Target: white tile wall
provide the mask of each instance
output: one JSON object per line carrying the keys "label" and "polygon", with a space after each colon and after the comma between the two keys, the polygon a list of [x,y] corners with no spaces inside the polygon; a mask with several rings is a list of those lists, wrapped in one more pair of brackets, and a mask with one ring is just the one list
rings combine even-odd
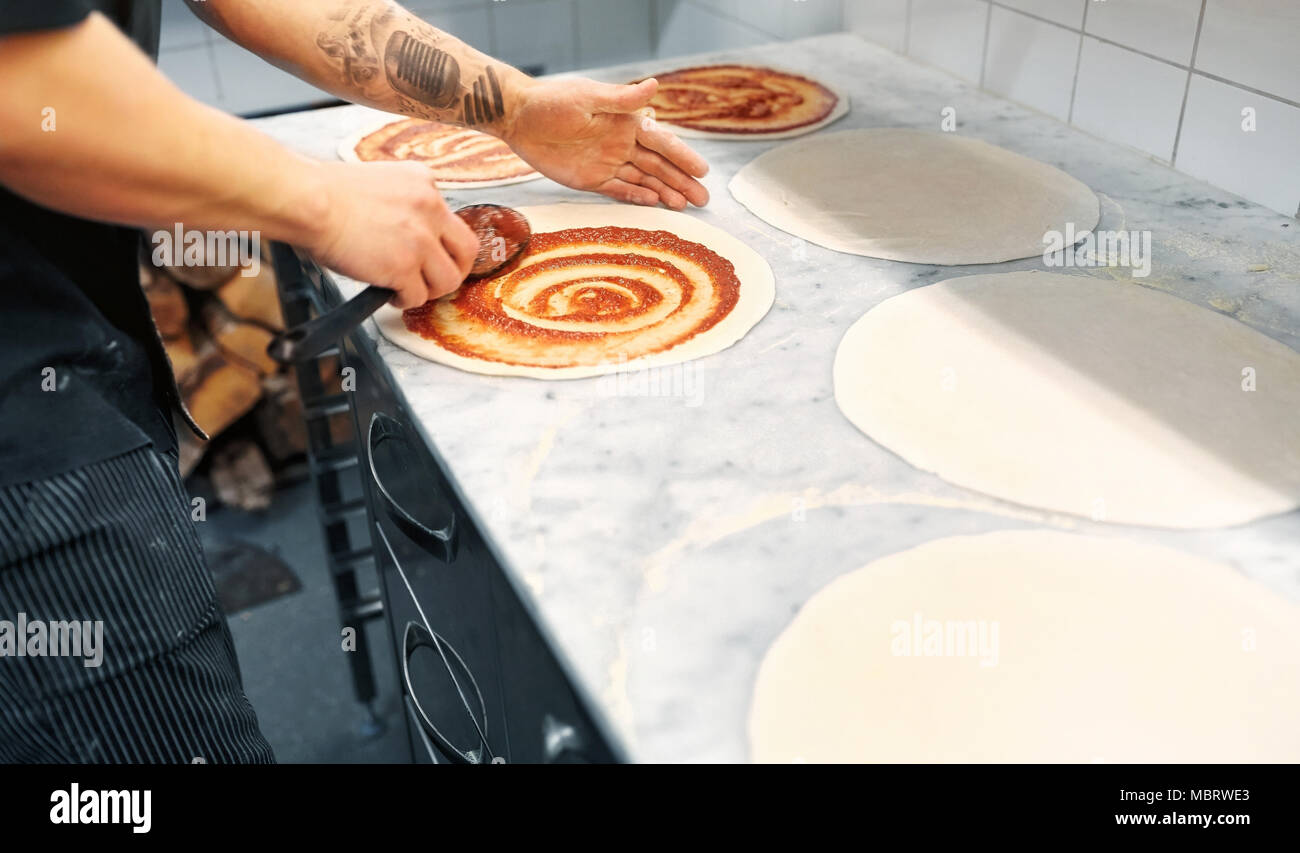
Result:
{"label": "white tile wall", "polygon": [[[845,0],[845,28],[888,48],[948,70],[968,80],[980,79],[984,88],[1066,120],[1094,134],[1137,149],[1188,172],[1288,215],[1300,215],[1300,171],[1295,162],[1300,140],[1300,0],[992,0],[987,30],[974,9],[987,5],[976,0]],[[1242,134],[1240,108],[1254,103],[1260,123],[1255,134]]]}
{"label": "white tile wall", "polygon": [[[1082,25],[1084,11],[1089,0],[995,0],[998,4],[1076,29]],[[1115,0],[1117,4],[1127,0]]]}
{"label": "white tile wall", "polygon": [[509,0],[491,4],[492,23],[495,36],[495,55],[505,61],[518,66],[541,66],[548,73],[572,70],[577,65],[576,24],[575,10],[572,0]]}
{"label": "white tile wall", "polygon": [[[1288,215],[1300,215],[1300,170],[1295,161],[1300,146],[1300,108],[1195,74],[1191,81],[1179,144],[1177,164],[1181,170]],[[1256,129],[1252,132],[1243,129],[1244,108],[1254,108]]]}
{"label": "white tile wall", "polygon": [[871,40],[896,52],[905,52],[909,0],[848,0],[845,5],[844,19],[846,31],[860,34]]}
{"label": "white tile wall", "polygon": [[578,67],[588,68],[637,61],[653,56],[654,43],[652,18],[653,3],[648,0],[577,0],[578,51]]}
{"label": "white tile wall", "polygon": [[1078,74],[1072,122],[1084,130],[1137,148],[1167,162],[1171,160],[1178,126],[1181,101],[1187,77],[1186,71],[1169,64],[1085,36]]}
{"label": "white tile wall", "polygon": [[180,49],[208,43],[211,30],[185,6],[183,0],[162,0],[161,30],[167,34],[167,47]]}
{"label": "white tile wall", "polygon": [[771,36],[755,28],[725,16],[722,12],[684,0],[656,0],[656,23],[657,29],[656,56],[667,57],[716,50],[746,47],[773,41]]}
{"label": "white tile wall", "polygon": [[1300,2],[1296,0],[1207,0],[1196,62],[1197,69],[1300,103]]}
{"label": "white tile wall", "polygon": [[262,113],[332,100],[333,96],[266,62],[239,46],[214,33],[213,55],[215,60],[217,88],[222,109],[239,114]]}
{"label": "white tile wall", "polygon": [[908,50],[910,56],[949,71],[969,81],[979,83],[984,43],[984,34],[989,12],[989,3],[984,0],[911,0],[910,27]]}
{"label": "white tile wall", "polygon": [[174,83],[191,96],[211,106],[222,107],[211,46],[204,41],[194,45],[167,50],[160,53],[158,63],[159,69]]}
{"label": "white tile wall", "polygon": [[404,0],[401,5],[437,26],[437,19],[431,16],[436,13],[476,6],[481,7],[485,5],[479,0]]}
{"label": "white tile wall", "polygon": [[843,0],[786,0],[782,7],[782,15],[779,28],[774,34],[782,39],[802,38],[825,33],[842,31],[844,26],[844,8]]}
{"label": "white tile wall", "polygon": [[1203,0],[1109,0],[1105,2],[1091,2],[1087,10],[1086,32],[1130,48],[1184,65],[1190,62]]}
{"label": "white tile wall", "polygon": [[994,5],[989,25],[987,51],[984,60],[984,85],[987,89],[1061,119],[1068,118],[1080,41],[1080,33]]}
{"label": "white tile wall", "polygon": [[[494,48],[491,37],[492,31],[488,7],[483,4],[464,5],[464,0],[442,0],[444,7],[429,9],[417,8],[417,4],[411,4],[410,8],[434,26],[453,34],[468,45],[486,53],[491,53]],[[459,8],[451,8],[451,3],[460,2]]]}
{"label": "white tile wall", "polygon": [[782,25],[782,16],[783,8],[790,0],[688,0],[691,4],[703,7],[733,21],[747,26],[767,36],[769,40],[775,40]]}
{"label": "white tile wall", "polygon": [[840,31],[843,27],[843,0],[693,0],[694,3],[765,34],[769,41],[781,39],[799,38],[823,33]]}

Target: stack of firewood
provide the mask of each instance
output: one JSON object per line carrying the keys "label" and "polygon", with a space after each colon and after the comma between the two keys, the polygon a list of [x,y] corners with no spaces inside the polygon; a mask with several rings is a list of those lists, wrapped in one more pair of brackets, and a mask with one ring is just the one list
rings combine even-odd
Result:
{"label": "stack of firewood", "polygon": [[257,275],[248,276],[238,267],[206,266],[156,267],[146,257],[141,264],[141,281],[187,408],[212,439],[202,443],[187,428],[179,428],[181,474],[187,476],[205,460],[212,484],[222,502],[250,510],[268,507],[275,482],[274,471],[302,456],[307,443],[296,386],[290,375],[266,355],[267,345],[283,323],[271,262],[264,258]]}

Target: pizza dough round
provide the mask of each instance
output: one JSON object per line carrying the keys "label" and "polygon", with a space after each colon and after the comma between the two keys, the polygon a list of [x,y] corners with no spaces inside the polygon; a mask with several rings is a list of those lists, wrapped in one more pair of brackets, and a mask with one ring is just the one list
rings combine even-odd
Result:
{"label": "pizza dough round", "polygon": [[[381,333],[395,344],[428,360],[476,373],[551,379],[572,379],[675,364],[717,353],[735,343],[767,313],[775,298],[774,275],[765,260],[739,239],[693,216],[662,209],[613,204],[563,203],[521,208],[535,236],[572,229],[618,228],[660,231],[699,245],[730,264],[739,283],[731,309],[708,327],[668,348],[640,356],[629,355],[626,335],[629,329],[651,335],[680,319],[671,310],[673,301],[682,299],[682,288],[673,292],[673,278],[697,273],[690,258],[680,258],[651,246],[600,248],[611,257],[604,262],[574,266],[572,273],[561,269],[551,277],[524,282],[525,295],[506,302],[509,318],[532,327],[583,331],[583,322],[591,322],[590,352],[579,353],[581,363],[571,363],[570,352],[541,355],[564,366],[547,367],[537,363],[514,363],[470,357],[411,331],[401,311],[386,304],[374,316]],[[573,300],[589,300],[610,310],[609,321],[585,321],[567,316],[565,305],[586,306]],[[512,275],[532,276],[529,267],[556,254],[535,254],[532,245]],[[497,337],[505,322],[469,331],[485,340]],[[660,292],[638,302],[631,294],[640,289]],[[548,301],[543,310],[533,314],[538,296]],[[520,351],[527,354],[529,339],[523,336]],[[494,280],[469,286],[478,288],[494,286]],[[606,336],[605,327],[620,324]],[[433,302],[425,310],[443,307]],[[708,286],[703,282],[689,291]]]}
{"label": "pizza dough round", "polygon": [[[423,161],[434,171],[435,178],[440,185],[450,188],[479,189],[517,184],[538,179],[542,176],[516,155],[499,139],[475,130],[416,119],[407,118],[394,121],[390,120],[361,129],[342,140],[338,147],[338,157],[349,162],[366,162],[389,159]],[[438,130],[409,144],[409,149],[419,156],[362,157],[358,151],[368,141],[379,142],[387,135],[399,133],[408,128],[418,128],[422,124]],[[471,167],[476,170],[492,170],[494,161],[498,171],[508,172],[505,177],[464,177],[464,167],[458,162],[466,158],[488,160]]]}
{"label": "pizza dough round", "polygon": [[831,583],[813,596],[769,649],[757,677],[749,722],[752,758],[758,762],[1292,762],[1300,758],[1300,609],[1225,566],[1161,547],[1045,531],[1004,531],[943,539],[880,559]]}
{"label": "pizza dough round", "polygon": [[863,432],[913,465],[957,484],[1017,503],[1119,523],[1184,528],[1232,525],[1296,508],[1300,498],[1300,354],[1233,319],[1140,285],[1086,276],[1019,272],[955,278],[893,296],[864,315],[845,333],[834,362],[835,399],[846,417]]}
{"label": "pizza dough round", "polygon": [[[688,138],[734,140],[767,140],[789,138],[808,134],[830,125],[849,112],[850,102],[846,93],[801,74],[771,67],[735,64],[718,64],[683,68],[654,75],[661,85],[651,104],[658,120],[671,126],[677,135]],[[745,108],[752,105],[760,115],[752,118],[710,120],[709,116],[732,107]],[[757,129],[761,125],[774,123],[773,129]]]}
{"label": "pizza dough round", "polygon": [[767,151],[743,167],[728,184],[732,195],[758,217],[789,234],[836,251],[907,262],[949,265],[992,263],[1041,255],[1047,230],[1065,233],[1068,222],[1080,236],[1099,222],[1099,200],[1087,186],[1054,167],[984,142],[952,134],[901,129],[845,130],[801,140]]}

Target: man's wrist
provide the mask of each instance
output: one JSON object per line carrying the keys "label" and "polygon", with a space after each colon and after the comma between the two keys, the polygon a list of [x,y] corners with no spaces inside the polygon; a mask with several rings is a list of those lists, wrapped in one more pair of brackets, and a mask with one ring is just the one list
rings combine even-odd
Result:
{"label": "man's wrist", "polygon": [[507,66],[504,97],[505,110],[502,118],[495,127],[489,128],[490,132],[510,145],[520,129],[517,125],[517,117],[530,92],[540,82],[523,72]]}
{"label": "man's wrist", "polygon": [[283,191],[275,195],[283,200],[279,208],[270,212],[270,222],[276,233],[268,234],[274,239],[280,239],[301,248],[318,252],[334,228],[332,224],[339,212],[333,198],[329,163],[296,156],[297,164],[281,176]]}

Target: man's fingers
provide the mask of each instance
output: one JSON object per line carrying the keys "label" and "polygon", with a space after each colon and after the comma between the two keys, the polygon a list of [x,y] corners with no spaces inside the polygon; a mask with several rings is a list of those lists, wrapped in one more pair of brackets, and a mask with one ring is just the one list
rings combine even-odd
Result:
{"label": "man's fingers", "polygon": [[599,111],[613,113],[631,113],[645,106],[653,98],[659,83],[653,78],[649,78],[636,84],[627,85],[593,82],[592,98],[595,106]]}
{"label": "man's fingers", "polygon": [[457,265],[440,245],[426,256],[422,269],[424,279],[427,284],[427,299],[435,299],[458,289],[464,278]]}
{"label": "man's fingers", "polygon": [[417,272],[403,277],[392,284],[393,294],[388,303],[395,307],[404,310],[421,306],[428,300],[428,288],[423,276]]}
{"label": "man's fingers", "polygon": [[639,145],[630,162],[640,170],[661,180],[695,206],[704,206],[709,200],[708,190],[696,180],[671,163],[661,155]]}
{"label": "man's fingers", "polygon": [[709,170],[707,162],[696,152],[670,131],[665,129],[653,118],[645,117],[638,122],[637,141],[645,148],[658,153],[688,174],[697,178],[705,176]]}
{"label": "man's fingers", "polygon": [[611,178],[600,185],[596,188],[598,192],[619,201],[647,206],[654,206],[658,204],[659,198],[658,194],[652,190],[618,178]]}
{"label": "man's fingers", "polygon": [[653,191],[661,202],[676,210],[684,210],[687,205],[686,197],[655,176],[646,173],[630,164],[625,164],[617,173],[618,178],[630,184],[634,184]]}
{"label": "man's fingers", "polygon": [[459,216],[448,210],[446,223],[441,236],[442,245],[460,272],[460,279],[463,280],[470,273],[479,250],[479,241],[477,235]]}
{"label": "man's fingers", "polygon": [[653,190],[657,193],[662,202],[672,209],[678,211],[685,210],[688,205],[688,199],[679,192],[667,185],[659,179],[651,175],[643,174],[640,185]]}

